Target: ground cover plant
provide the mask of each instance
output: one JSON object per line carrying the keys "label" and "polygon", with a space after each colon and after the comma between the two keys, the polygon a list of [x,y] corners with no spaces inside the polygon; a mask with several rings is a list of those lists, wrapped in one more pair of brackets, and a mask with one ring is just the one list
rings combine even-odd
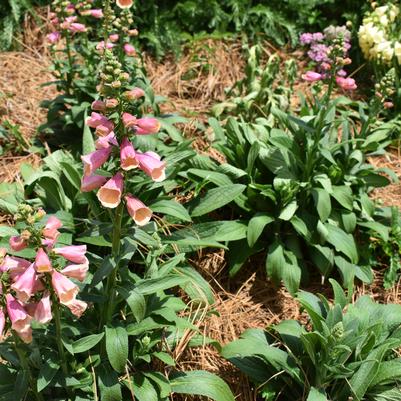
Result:
{"label": "ground cover plant", "polygon": [[[88,0],[53,0],[51,8],[36,15],[46,18],[47,49],[24,43],[32,58],[50,67],[54,79],[39,90],[52,87],[41,127],[36,119],[37,137],[26,136],[26,121],[33,109],[14,109],[16,95],[9,87],[0,98],[0,163],[9,173],[0,190],[0,400],[204,401],[307,400],[400,400],[399,333],[401,325],[398,289],[401,269],[399,196],[399,143],[397,37],[397,3],[315,2],[176,1]],[[242,37],[215,47],[217,39],[201,42],[185,59],[156,60],[189,38],[240,32]],[[283,45],[291,38],[300,45],[289,55]],[[357,55],[362,35],[362,50],[370,62],[363,65]],[[0,76],[0,89],[12,75]],[[154,59],[142,49],[152,49]]]}

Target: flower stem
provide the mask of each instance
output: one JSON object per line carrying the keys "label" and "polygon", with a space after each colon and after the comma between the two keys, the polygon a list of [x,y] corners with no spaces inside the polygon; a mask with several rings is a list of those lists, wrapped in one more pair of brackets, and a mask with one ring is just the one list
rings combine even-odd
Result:
{"label": "flower stem", "polygon": [[73,72],[74,67],[72,55],[71,50],[71,45],[70,34],[71,33],[67,32],[66,37],[66,49],[69,66],[69,69],[67,73],[67,93],[70,93],[73,77],[74,70]]}
{"label": "flower stem", "polygon": [[15,350],[18,356],[22,369],[27,373],[30,384],[30,388],[33,393],[35,397],[36,401],[44,401],[44,400],[41,394],[37,391],[37,387],[34,379],[33,378],[32,373],[29,366],[29,363],[26,357],[24,352],[21,350],[20,346],[21,342],[17,335],[13,332],[13,336],[14,340]]}

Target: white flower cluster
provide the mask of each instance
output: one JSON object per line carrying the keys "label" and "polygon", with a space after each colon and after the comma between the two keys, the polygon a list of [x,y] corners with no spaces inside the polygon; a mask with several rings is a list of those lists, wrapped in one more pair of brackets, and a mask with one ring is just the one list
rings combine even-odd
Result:
{"label": "white flower cluster", "polygon": [[394,23],[400,12],[400,8],[393,4],[378,7],[364,18],[363,23],[360,28],[358,34],[360,46],[366,59],[381,62],[385,64],[390,64],[394,56],[397,57],[399,63],[401,63],[401,43],[394,36],[392,31]]}

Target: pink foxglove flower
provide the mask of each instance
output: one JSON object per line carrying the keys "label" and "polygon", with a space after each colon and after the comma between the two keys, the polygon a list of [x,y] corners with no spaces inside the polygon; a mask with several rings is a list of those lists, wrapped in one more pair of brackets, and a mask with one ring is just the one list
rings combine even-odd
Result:
{"label": "pink foxglove flower", "polygon": [[49,43],[54,44],[58,42],[61,38],[61,36],[60,32],[56,31],[54,32],[52,32],[47,35],[47,39]]}
{"label": "pink foxglove flower", "polygon": [[72,32],[75,33],[81,32],[80,33],[88,31],[85,25],[80,23],[74,23],[76,22],[72,23],[71,23],[68,29]]}
{"label": "pink foxglove flower", "polygon": [[12,250],[17,252],[22,250],[26,248],[27,246],[26,242],[24,240],[21,236],[12,236],[11,238],[10,236],[9,244]]}
{"label": "pink foxglove flower", "polygon": [[123,47],[124,51],[127,56],[134,57],[136,54],[136,49],[131,44],[125,43]]}
{"label": "pink foxglove flower", "polygon": [[46,291],[39,302],[37,304],[34,310],[33,318],[38,322],[44,324],[49,323],[52,319],[52,314],[51,307],[50,292]]}
{"label": "pink foxglove flower", "polygon": [[139,162],[136,157],[136,153],[134,148],[130,141],[126,138],[123,138],[121,145],[120,152],[121,168],[126,171],[128,171],[136,168],[139,166]]}
{"label": "pink foxglove flower", "polygon": [[0,342],[3,341],[4,337],[5,321],[5,316],[3,308],[0,307]]}
{"label": "pink foxglove flower", "polygon": [[138,36],[139,33],[137,29],[131,29],[128,31],[128,35],[130,36],[134,36],[132,37]]}
{"label": "pink foxglove flower", "polygon": [[311,71],[307,71],[306,73],[302,75],[302,79],[309,82],[314,82],[318,81],[322,79],[322,74],[316,73],[318,72]]}
{"label": "pink foxglove flower", "polygon": [[146,118],[141,118],[136,121],[136,134],[140,135],[155,134],[159,132],[161,127],[161,125],[159,121],[155,118],[149,117],[144,117]]}
{"label": "pink foxglove flower", "polygon": [[52,271],[52,267],[51,262],[46,252],[41,248],[38,249],[35,260],[36,271],[39,273],[43,273]]}
{"label": "pink foxglove flower", "polygon": [[91,175],[100,167],[107,161],[111,153],[112,149],[111,146],[107,148],[99,149],[85,156],[81,156],[81,160],[83,161],[84,165],[84,175],[86,176]]}
{"label": "pink foxglove flower", "polygon": [[53,239],[53,240],[57,239],[60,233],[59,233],[58,229],[62,227],[62,223],[61,222],[57,217],[53,216],[51,216],[47,221],[45,226],[42,232],[45,237],[49,239]]}
{"label": "pink foxglove flower", "polygon": [[18,276],[15,282],[11,286],[12,289],[15,290],[17,298],[22,302],[26,303],[35,292],[37,279],[36,276],[36,272],[35,265],[31,264],[26,270],[25,272]]}
{"label": "pink foxglove flower", "polygon": [[103,185],[98,191],[97,196],[102,205],[107,208],[114,208],[118,206],[121,201],[121,198],[123,190],[124,182],[123,175],[119,172]]}
{"label": "pink foxglove flower", "polygon": [[109,131],[109,132],[113,130],[114,126],[113,122],[108,119],[104,116],[98,113],[94,112],[92,112],[90,117],[86,120],[86,124],[90,127],[92,128],[96,128],[100,126],[106,127]]}
{"label": "pink foxglove flower", "polygon": [[84,192],[90,192],[101,187],[107,180],[107,177],[102,176],[98,175],[91,175],[89,176],[83,176],[81,183],[81,191]]}
{"label": "pink foxglove flower", "polygon": [[143,89],[136,87],[129,91],[124,92],[124,96],[127,100],[131,100],[130,101],[139,99],[145,96],[145,92]]}
{"label": "pink foxglove flower", "polygon": [[98,19],[103,18],[103,13],[102,9],[94,9],[90,10],[90,15],[93,17]]}
{"label": "pink foxglove flower", "polygon": [[152,216],[152,211],[138,199],[129,195],[125,197],[127,205],[127,209],[130,215],[137,225],[142,226],[146,225],[150,220]]}
{"label": "pink foxglove flower", "polygon": [[111,34],[109,37],[110,41],[113,42],[117,42],[119,39],[119,35],[117,34]]}
{"label": "pink foxglove flower", "polygon": [[133,0],[117,0],[116,3],[118,6],[119,7],[123,9],[128,8],[130,8],[133,4]]}
{"label": "pink foxglove flower", "polygon": [[60,303],[67,305],[73,301],[78,293],[79,289],[73,282],[62,274],[56,271],[52,271],[52,285],[55,292],[59,299]]}
{"label": "pink foxglove flower", "polygon": [[336,77],[336,82],[338,86],[345,90],[353,90],[357,89],[357,86],[354,79],[352,78],[350,78]]}
{"label": "pink foxglove flower", "polygon": [[32,330],[30,325],[32,318],[26,311],[20,302],[15,299],[11,294],[6,294],[6,302],[7,312],[12,324],[12,328],[26,344],[32,342]]}
{"label": "pink foxglove flower", "polygon": [[55,248],[54,251],[57,255],[59,255],[72,262],[80,264],[82,263],[86,263],[87,261],[85,254],[87,252],[87,248],[86,245],[70,245],[72,246],[68,246],[57,248]]}
{"label": "pink foxglove flower", "polygon": [[68,277],[76,279],[82,282],[86,278],[89,266],[89,262],[87,259],[86,262],[82,264],[73,265],[69,265],[62,270],[61,269],[61,273]]}
{"label": "pink foxglove flower", "polygon": [[1,271],[5,272],[7,271],[10,275],[11,279],[14,280],[20,275],[26,271],[27,269],[31,264],[32,263],[24,259],[12,256],[10,256],[6,255],[4,259],[2,264],[1,265]]}
{"label": "pink foxglove flower", "polygon": [[92,110],[99,111],[104,111],[106,108],[105,102],[104,102],[100,100],[96,100],[92,102],[91,106]]}
{"label": "pink foxglove flower", "polygon": [[131,128],[135,126],[137,121],[137,118],[129,113],[125,112],[124,112],[122,116],[122,121],[125,128]]}
{"label": "pink foxglove flower", "polygon": [[[105,46],[105,42],[104,41],[100,41],[96,46],[96,49],[100,51],[103,50],[104,50]],[[109,42],[106,43],[106,48],[109,49],[113,48],[115,45],[113,43]]]}
{"label": "pink foxglove flower", "polygon": [[72,301],[67,304],[66,305],[75,316],[79,318],[84,313],[87,308],[87,303],[83,301],[77,299],[73,299]]}
{"label": "pink foxglove flower", "polygon": [[139,165],[140,169],[144,171],[147,175],[151,177],[153,181],[157,182],[161,182],[166,178],[165,171],[166,166],[165,162],[161,161],[160,156],[153,152],[149,152],[142,153],[137,153],[137,158],[139,161]]}
{"label": "pink foxglove flower", "polygon": [[[109,148],[111,145],[118,146],[118,143],[115,136],[115,134],[113,131],[111,132],[105,136],[101,136],[95,141],[95,145],[96,149],[100,149]],[[99,128],[98,126],[97,130]]]}

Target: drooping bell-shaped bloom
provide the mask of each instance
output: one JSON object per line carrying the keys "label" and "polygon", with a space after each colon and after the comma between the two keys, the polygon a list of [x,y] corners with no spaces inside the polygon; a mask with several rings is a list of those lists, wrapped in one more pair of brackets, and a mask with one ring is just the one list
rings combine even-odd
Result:
{"label": "drooping bell-shaped bloom", "polygon": [[107,161],[110,156],[112,149],[111,147],[99,149],[91,153],[81,157],[82,162],[83,160],[84,166],[84,175],[86,176],[91,175]]}
{"label": "drooping bell-shaped bloom", "polygon": [[96,100],[92,102],[91,106],[92,110],[99,111],[104,111],[106,108],[106,103],[100,100]]}
{"label": "drooping bell-shaped bloom", "polygon": [[130,195],[127,195],[125,198],[127,206],[127,209],[130,215],[137,225],[142,226],[146,225],[150,220],[152,216],[152,211],[144,204],[137,198]]}
{"label": "drooping bell-shaped bloom", "polygon": [[38,249],[35,260],[36,271],[39,273],[43,273],[52,271],[52,265],[49,257],[45,251],[41,248]]}
{"label": "drooping bell-shaped bloom", "polygon": [[26,303],[35,292],[36,282],[37,281],[35,265],[31,264],[25,271],[25,272],[18,276],[17,280],[10,286],[16,293],[17,298],[22,302]]}
{"label": "drooping bell-shaped bloom", "polygon": [[123,9],[128,8],[130,8],[133,4],[133,0],[117,0],[116,3],[118,6],[119,7]]}
{"label": "drooping bell-shaped bloom", "polygon": [[84,313],[87,308],[87,303],[83,301],[77,299],[73,299],[70,303],[66,304],[66,305],[75,316],[79,318]]}
{"label": "drooping bell-shaped bloom", "polygon": [[32,318],[27,312],[19,301],[14,298],[11,294],[6,294],[6,301],[7,313],[11,321],[12,328],[26,344],[32,342],[32,330],[30,325]]}
{"label": "drooping bell-shaped bloom", "polygon": [[133,57],[137,54],[136,51],[135,47],[128,43],[126,43],[123,45],[123,49],[126,55],[132,57]]}
{"label": "drooping bell-shaped bloom", "polygon": [[115,176],[108,180],[98,191],[97,196],[102,205],[107,208],[114,208],[118,206],[121,201],[122,191],[123,193],[124,181],[123,176],[119,171]]}
{"label": "drooping bell-shaped bloom", "polygon": [[113,122],[108,119],[104,116],[96,112],[92,112],[90,117],[86,120],[86,124],[90,127],[93,128],[97,128],[98,126],[102,126],[108,128],[109,132],[113,130],[114,126]]}
{"label": "drooping bell-shaped bloom", "polygon": [[145,96],[145,91],[142,89],[137,87],[123,93],[123,97],[127,100],[130,101],[137,100]]}
{"label": "drooping bell-shaped bloom", "polygon": [[93,17],[98,19],[103,18],[103,13],[102,9],[91,9],[90,11],[90,15]]}
{"label": "drooping bell-shaped bloom", "polygon": [[4,311],[2,307],[0,307],[0,342],[3,341],[4,336],[5,322],[5,315]]}
{"label": "drooping bell-shaped bloom", "polygon": [[128,35],[132,37],[134,37],[138,36],[139,32],[137,29],[131,29],[128,31]]}
{"label": "drooping bell-shaped bloom", "polygon": [[[105,136],[101,136],[95,141],[95,145],[96,149],[102,149],[110,147],[111,145],[118,146],[118,143],[114,132],[113,131],[111,132]],[[97,130],[99,128],[98,126]]]}
{"label": "drooping bell-shaped bloom", "polygon": [[58,218],[54,216],[50,216],[46,223],[42,233],[46,238],[55,240],[56,239],[57,239],[60,233],[59,233],[58,229],[62,227],[62,223]]}
{"label": "drooping bell-shaped bloom", "polygon": [[153,181],[157,182],[161,182],[166,178],[165,171],[166,166],[165,162],[161,161],[160,156],[153,152],[149,152],[141,153],[137,152],[137,156],[136,156],[139,161],[139,165],[140,169],[144,171],[147,175],[151,177]]}
{"label": "drooping bell-shaped bloom", "polygon": [[87,259],[86,262],[81,264],[71,265],[66,266],[62,271],[61,269],[61,273],[68,277],[76,279],[82,282],[86,278],[89,266],[89,262]]}
{"label": "drooping bell-shaped bloom", "polygon": [[72,245],[63,247],[57,248],[55,248],[54,251],[57,255],[61,256],[70,261],[79,264],[88,262],[87,261],[87,259],[85,255],[87,251],[87,249],[86,245]]}
{"label": "drooping bell-shaped bloom", "polygon": [[[96,46],[96,49],[100,51],[104,50],[105,46],[105,42],[104,41],[100,41]],[[113,48],[115,45],[113,43],[109,42],[106,43],[106,48],[109,49]]]}
{"label": "drooping bell-shaped bloom", "polygon": [[0,266],[0,270],[4,272],[8,272],[9,273],[12,280],[14,280],[20,275],[25,272],[27,268],[32,264],[28,261],[24,259],[13,256],[7,256],[9,255],[5,256],[1,265]]}
{"label": "drooping bell-shaped bloom", "polygon": [[345,90],[353,90],[357,89],[357,86],[355,80],[352,78],[350,78],[336,77],[336,82],[338,86]]}
{"label": "drooping bell-shaped bloom", "polygon": [[121,168],[126,171],[128,171],[136,168],[139,166],[139,162],[136,157],[136,152],[131,142],[125,137],[124,137],[121,144],[120,153],[120,158]]}
{"label": "drooping bell-shaped bloom", "polygon": [[78,288],[72,281],[62,274],[56,271],[52,271],[52,284],[53,288],[61,303],[66,305],[74,300],[79,290]]}
{"label": "drooping bell-shaped bloom", "polygon": [[309,82],[314,82],[318,81],[322,79],[322,74],[312,71],[308,71],[304,74],[302,74],[302,79]]}
{"label": "drooping bell-shaped bloom", "polygon": [[107,180],[107,177],[102,176],[98,175],[92,175],[88,176],[83,176],[82,180],[81,181],[81,191],[84,192],[90,192],[101,187]]}
{"label": "drooping bell-shaped bloom", "polygon": [[55,31],[50,33],[46,36],[49,43],[54,44],[58,42],[61,38],[61,33],[57,31]]}
{"label": "drooping bell-shaped bloom", "polygon": [[109,38],[111,42],[117,42],[119,39],[119,35],[117,34],[113,34],[109,35]]}
{"label": "drooping bell-shaped bloom", "polygon": [[127,129],[135,126],[137,121],[137,118],[129,113],[125,112],[124,112],[122,116],[122,120],[123,124]]}
{"label": "drooping bell-shaped bloom", "polygon": [[45,324],[51,321],[52,319],[51,303],[50,294],[47,290],[43,295],[41,299],[37,304],[34,310],[33,318],[38,322],[40,323]]}
{"label": "drooping bell-shaped bloom", "polygon": [[17,252],[22,250],[26,248],[27,246],[27,245],[24,239],[20,236],[11,236],[9,240],[9,244],[12,250]]}
{"label": "drooping bell-shaped bloom", "polygon": [[154,134],[158,133],[160,130],[161,126],[160,122],[156,118],[150,117],[146,117],[138,119],[137,118],[136,124],[136,128],[135,133],[139,135],[143,135]]}
{"label": "drooping bell-shaped bloom", "polygon": [[82,33],[87,31],[87,29],[85,25],[80,23],[76,23],[74,22],[73,24],[72,22],[68,28],[71,32],[76,33]]}

